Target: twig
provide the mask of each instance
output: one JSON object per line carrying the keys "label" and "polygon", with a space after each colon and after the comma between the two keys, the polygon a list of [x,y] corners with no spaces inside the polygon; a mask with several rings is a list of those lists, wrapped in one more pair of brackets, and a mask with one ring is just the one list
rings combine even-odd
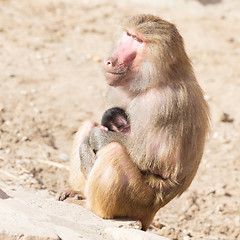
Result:
{"label": "twig", "polygon": [[24,183],[23,179],[22,181],[19,177],[17,177],[14,175],[1,169],[0,168],[0,173],[5,175],[6,176],[18,181],[22,183]]}
{"label": "twig", "polygon": [[69,172],[69,167],[59,163],[54,162],[47,160],[38,160],[39,162],[47,164],[58,168],[68,170]]}

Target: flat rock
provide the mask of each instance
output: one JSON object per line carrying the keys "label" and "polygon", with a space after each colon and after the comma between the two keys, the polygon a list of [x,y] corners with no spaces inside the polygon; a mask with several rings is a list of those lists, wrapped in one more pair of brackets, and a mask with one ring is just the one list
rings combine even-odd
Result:
{"label": "flat rock", "polygon": [[[88,210],[78,205],[57,201],[49,196],[46,199],[45,195],[40,195],[36,192],[26,194],[14,192],[14,193],[9,193],[9,195],[0,189],[0,239],[20,239],[49,240],[90,239],[107,239],[111,240],[116,239],[130,240],[139,239],[147,239],[160,240],[167,239],[160,236],[138,230],[129,228],[131,225],[134,227],[138,226],[137,221],[131,221],[120,221],[116,224],[117,220],[113,225],[110,221],[103,220]],[[115,227],[120,225],[122,228]],[[13,197],[9,197],[12,194]]]}
{"label": "flat rock", "polygon": [[169,240],[168,238],[162,237],[155,234],[149,233],[134,229],[118,228],[109,228],[109,227],[105,229],[105,233],[107,233],[108,239],[121,240]]}
{"label": "flat rock", "polygon": [[5,192],[0,189],[0,199],[6,199],[10,197],[11,196],[8,196]]}

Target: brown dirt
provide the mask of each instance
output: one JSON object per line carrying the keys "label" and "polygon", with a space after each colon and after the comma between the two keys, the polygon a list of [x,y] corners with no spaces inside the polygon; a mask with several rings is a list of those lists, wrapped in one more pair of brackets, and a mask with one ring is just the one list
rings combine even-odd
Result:
{"label": "brown dirt", "polygon": [[152,6],[147,6],[139,1],[116,3],[112,1],[91,1],[44,0],[28,1],[0,0],[0,169],[0,182],[9,185],[13,189],[20,185],[36,190],[47,189],[53,194],[67,188],[68,162],[73,136],[81,122],[86,119],[99,120],[102,113],[105,85],[102,69],[102,61],[111,49],[117,24],[126,16],[138,13],[153,13],[175,23],[184,37],[187,51],[193,63],[196,74],[210,104],[212,115],[212,131],[207,142],[204,157],[197,175],[191,187],[179,198],[174,200],[157,214],[149,231],[174,239],[240,239],[240,191],[239,187],[240,175],[240,150],[240,114],[238,105],[240,101],[240,70],[239,66],[240,54],[240,4],[238,0],[225,1],[210,5],[202,5],[195,0],[179,1],[177,7],[170,1],[162,4],[154,0]]}

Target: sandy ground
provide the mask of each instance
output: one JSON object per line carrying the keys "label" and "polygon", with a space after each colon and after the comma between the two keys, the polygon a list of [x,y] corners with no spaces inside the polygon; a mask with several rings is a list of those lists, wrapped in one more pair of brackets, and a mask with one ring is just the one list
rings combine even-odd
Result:
{"label": "sandy ground", "polygon": [[104,1],[31,0],[0,0],[0,186],[7,183],[14,191],[19,185],[39,191],[46,189],[53,195],[69,187],[67,182],[68,174],[68,163],[73,137],[80,123],[88,118],[98,122],[103,111],[103,100],[106,87],[102,69],[102,61],[111,50],[116,36],[115,32],[118,25],[124,17],[138,13],[153,13],[176,24],[185,40],[186,49],[192,61],[198,79],[206,94],[212,113],[212,131],[207,142],[204,157],[197,175],[191,187],[180,197],[158,212],[149,231],[174,239],[240,239],[240,150],[240,114],[239,110],[240,96],[240,1],[230,0],[214,4],[201,4],[209,1],[182,0],[176,1],[148,1],[148,5],[144,5],[144,1],[124,1],[120,3],[108,0]]}

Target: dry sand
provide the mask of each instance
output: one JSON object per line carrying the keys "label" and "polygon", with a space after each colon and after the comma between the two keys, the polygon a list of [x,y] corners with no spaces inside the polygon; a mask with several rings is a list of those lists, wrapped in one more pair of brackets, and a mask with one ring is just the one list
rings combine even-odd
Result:
{"label": "dry sand", "polygon": [[184,194],[159,211],[149,231],[174,239],[240,239],[240,149],[240,113],[239,109],[240,99],[240,2],[236,0],[220,1],[220,3],[204,5],[194,0],[147,1],[147,5],[142,1],[123,1],[119,3],[114,1],[34,0],[0,0],[0,148],[0,187],[4,184],[15,190],[19,185],[39,191],[46,189],[53,195],[69,187],[67,182],[68,174],[68,160],[74,134],[82,121],[88,119],[98,121],[103,111],[103,100],[106,87],[102,69],[102,61],[112,49],[116,28],[124,17],[138,13],[153,13],[176,24],[185,40],[186,49],[192,61],[198,79],[206,94],[212,113],[212,131],[207,142],[204,157],[194,182]]}

